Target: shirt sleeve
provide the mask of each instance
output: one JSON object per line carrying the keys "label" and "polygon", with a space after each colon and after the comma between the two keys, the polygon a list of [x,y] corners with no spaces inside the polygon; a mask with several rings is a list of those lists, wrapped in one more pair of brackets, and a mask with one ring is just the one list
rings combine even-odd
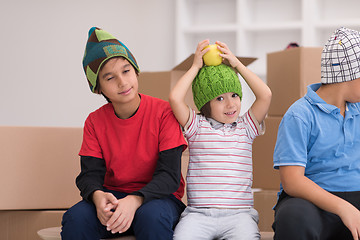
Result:
{"label": "shirt sleeve", "polygon": [[181,179],[181,159],[183,148],[183,146],[178,146],[178,147],[167,150],[160,152],[158,161],[156,167],[152,180],[140,190],[131,194],[133,195],[144,196],[144,203],[149,201],[155,199],[163,197],[168,196],[173,193],[179,188]]}
{"label": "shirt sleeve", "polygon": [[169,105],[166,106],[168,107],[164,110],[163,115],[161,121],[159,132],[159,152],[170,149],[180,146],[183,146],[183,150],[187,149],[187,143],[185,140],[181,130],[180,125],[176,119]]}
{"label": "shirt sleeve", "polygon": [[92,156],[94,157],[103,159],[103,155],[102,150],[99,144],[98,138],[97,138],[96,134],[92,120],[92,115],[89,115],[85,122],[83,134],[83,140],[79,155],[84,156]]}
{"label": "shirt sleeve", "polygon": [[195,135],[199,127],[199,124],[201,119],[200,115],[196,114],[196,112],[192,109],[189,106],[189,118],[187,123],[185,124],[184,129],[184,134],[187,139],[191,139],[191,137]]}
{"label": "shirt sleeve", "polygon": [[277,169],[281,166],[299,166],[306,167],[307,161],[307,147],[309,136],[309,126],[300,118],[292,114],[285,114],[279,126],[276,144],[275,146],[273,160],[274,158],[274,168]]}
{"label": "shirt sleeve", "polygon": [[243,116],[242,118],[244,122],[247,127],[248,132],[248,136],[252,139],[253,139],[258,136],[263,135],[265,132],[265,124],[264,120],[260,125],[257,120],[253,114],[251,109],[248,110]]}
{"label": "shirt sleeve", "polygon": [[80,174],[76,177],[76,184],[80,191],[80,195],[82,196],[84,200],[91,201],[90,197],[93,192],[97,190],[103,190],[104,179],[106,171],[105,161],[102,159],[89,156],[81,156],[80,160],[81,162],[81,170]]}

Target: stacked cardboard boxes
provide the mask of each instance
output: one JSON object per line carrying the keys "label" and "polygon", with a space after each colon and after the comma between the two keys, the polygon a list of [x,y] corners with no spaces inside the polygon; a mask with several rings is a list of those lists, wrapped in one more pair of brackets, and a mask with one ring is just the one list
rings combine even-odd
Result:
{"label": "stacked cardboard boxes", "polygon": [[253,187],[262,190],[254,192],[255,198],[255,208],[261,213],[259,227],[265,231],[271,231],[271,227],[273,220],[273,212],[272,208],[275,204],[277,199],[276,195],[279,189],[280,181],[278,171],[273,169],[273,153],[276,141],[278,128],[283,116],[292,103],[305,95],[307,85],[318,82],[320,82],[321,73],[320,69],[321,55],[322,48],[317,48],[299,47],[271,53],[267,54],[267,83],[272,92],[272,101],[266,121],[266,131],[265,135],[259,137],[254,140],[253,147],[254,180]]}
{"label": "stacked cardboard boxes", "polygon": [[19,239],[36,240],[40,239],[37,234],[38,230],[48,227],[60,226],[64,209],[68,208],[80,200],[79,192],[76,187],[74,180],[80,169],[78,153],[82,139],[82,128],[32,127],[18,127],[0,126],[0,150],[1,154],[0,165],[0,180],[2,193],[0,203],[0,239],[5,240],[15,240]]}

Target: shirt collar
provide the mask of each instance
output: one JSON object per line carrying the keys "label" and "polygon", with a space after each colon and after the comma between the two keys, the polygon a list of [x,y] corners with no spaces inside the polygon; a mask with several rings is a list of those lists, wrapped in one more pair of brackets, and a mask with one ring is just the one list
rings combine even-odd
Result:
{"label": "shirt collar", "polygon": [[[308,86],[307,87],[307,92],[305,96],[305,97],[309,102],[310,104],[318,106],[322,111],[326,113],[330,113],[334,111],[336,112],[336,111],[340,112],[339,108],[333,105],[327,103],[321,98],[319,96],[316,92],[320,87],[322,83],[315,83],[317,84],[312,84]],[[360,114],[359,109],[359,103],[352,103],[346,102],[346,112],[350,112],[352,115],[356,115]]]}
{"label": "shirt collar", "polygon": [[317,84],[312,84],[307,87],[307,92],[305,96],[305,97],[309,102],[310,104],[318,106],[320,110],[327,113],[331,113],[331,112],[336,110],[337,108],[339,112],[339,110],[336,106],[329,104],[328,104],[321,98],[319,96],[316,92],[320,87],[321,85],[321,83],[315,83]]}
{"label": "shirt collar", "polygon": [[231,124],[226,124],[219,122],[214,119],[210,118],[206,118],[212,127],[213,128],[216,130],[224,126],[227,127],[231,127],[229,128],[235,127],[237,126],[237,122],[229,123]]}

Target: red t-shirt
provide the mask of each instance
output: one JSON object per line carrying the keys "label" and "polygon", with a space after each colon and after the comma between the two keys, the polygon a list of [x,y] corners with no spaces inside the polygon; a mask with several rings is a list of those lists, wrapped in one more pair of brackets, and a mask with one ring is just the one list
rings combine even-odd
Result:
{"label": "red t-shirt", "polygon": [[[120,119],[115,115],[113,105],[109,103],[103,106],[89,115],[85,122],[83,140],[82,146],[79,155],[84,156],[91,156],[104,159],[106,164],[106,172],[104,182],[104,187],[111,190],[129,193],[139,190],[151,181],[159,156],[159,152],[183,145],[185,150],[187,144],[184,138],[179,125],[172,112],[169,103],[163,100],[141,94],[141,100],[140,105],[135,115],[128,119]],[[181,176],[181,183],[179,189],[173,194],[180,200],[184,193],[184,180]]]}

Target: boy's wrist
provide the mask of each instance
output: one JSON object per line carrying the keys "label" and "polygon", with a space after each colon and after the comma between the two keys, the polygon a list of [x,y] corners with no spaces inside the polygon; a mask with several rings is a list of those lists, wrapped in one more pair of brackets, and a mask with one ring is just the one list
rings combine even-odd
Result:
{"label": "boy's wrist", "polygon": [[234,68],[238,70],[239,71],[244,70],[242,69],[246,69],[246,66],[244,65],[239,61],[238,62]]}
{"label": "boy's wrist", "polygon": [[196,65],[192,65],[190,69],[189,70],[189,71],[193,71],[194,74],[197,75],[201,68],[202,67],[200,67]]}
{"label": "boy's wrist", "polygon": [[96,190],[91,194],[90,198],[93,203],[96,204],[96,201],[99,196],[104,193],[102,190]]}

